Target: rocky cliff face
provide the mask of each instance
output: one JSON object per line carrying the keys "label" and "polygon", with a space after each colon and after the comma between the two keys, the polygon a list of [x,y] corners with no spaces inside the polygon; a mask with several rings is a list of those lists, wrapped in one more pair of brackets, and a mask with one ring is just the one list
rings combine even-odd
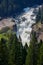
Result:
{"label": "rocky cliff face", "polygon": [[43,41],[43,23],[39,22],[37,23],[32,26],[32,30],[33,34],[36,33],[36,37],[38,42]]}
{"label": "rocky cliff face", "polygon": [[8,19],[4,19],[0,20],[0,31],[3,30],[1,31],[6,31],[10,29],[11,30],[15,31],[16,32],[17,31],[16,26],[16,24],[14,20],[12,19],[14,18],[6,18]]}

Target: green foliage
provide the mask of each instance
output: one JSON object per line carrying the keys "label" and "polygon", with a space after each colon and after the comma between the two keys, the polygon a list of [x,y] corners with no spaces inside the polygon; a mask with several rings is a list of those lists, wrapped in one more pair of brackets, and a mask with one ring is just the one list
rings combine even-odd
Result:
{"label": "green foliage", "polygon": [[35,34],[34,35],[33,33],[32,38],[30,42],[29,49],[28,47],[28,52],[25,65],[36,65],[36,59],[37,58],[36,54],[37,56],[36,52],[37,54],[36,48],[37,40]]}
{"label": "green foliage", "polygon": [[17,65],[23,65],[23,47],[21,43],[19,41],[18,44],[16,46],[16,50],[17,52],[15,54],[15,60],[16,58],[15,63]]}
{"label": "green foliage", "polygon": [[3,38],[1,38],[0,45],[0,65],[7,65],[8,63],[8,50],[6,44],[6,40]]}
{"label": "green foliage", "polygon": [[[1,34],[0,35],[1,36],[0,39],[0,65],[21,65],[25,64],[24,60],[26,59],[26,52],[27,54],[26,50],[27,46],[25,49],[22,45],[22,44],[18,39],[15,33],[14,33],[10,31],[9,32]],[[6,40],[6,38],[7,38],[7,39]],[[25,54],[25,55],[24,56],[24,54]]]}
{"label": "green foliage", "polygon": [[27,53],[28,48],[27,50],[28,46],[27,48],[27,43],[23,48],[23,64],[25,65]]}
{"label": "green foliage", "polygon": [[42,43],[40,42],[39,52],[38,57],[37,65],[43,65],[43,41]]}
{"label": "green foliage", "polygon": [[32,34],[29,47],[28,48],[27,42],[24,47],[21,42],[21,41],[20,42],[21,39],[21,37],[19,41],[18,37],[17,39],[16,33],[9,31],[6,33],[0,34],[0,65],[43,65],[43,44],[42,40],[39,44],[37,41],[36,34],[35,32],[33,33]]}

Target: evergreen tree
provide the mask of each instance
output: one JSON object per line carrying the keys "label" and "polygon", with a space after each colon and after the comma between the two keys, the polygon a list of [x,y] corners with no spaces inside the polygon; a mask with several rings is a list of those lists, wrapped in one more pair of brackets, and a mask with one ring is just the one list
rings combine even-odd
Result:
{"label": "evergreen tree", "polygon": [[16,43],[16,48],[15,59],[15,64],[18,65],[23,65],[23,47],[21,42],[17,42],[19,43]]}
{"label": "evergreen tree", "polygon": [[19,40],[17,38],[16,34],[11,34],[11,36],[9,38],[9,43],[8,41],[9,47],[9,60],[8,61],[9,65],[23,65],[23,47],[21,42],[19,42]]}
{"label": "evergreen tree", "polygon": [[30,43],[28,50],[28,55],[27,53],[26,61],[25,65],[36,65],[36,58],[37,58],[35,49],[37,48],[35,47],[37,42],[37,40],[35,34],[32,34],[32,37]]}
{"label": "evergreen tree", "polygon": [[0,65],[8,65],[8,50],[6,44],[6,40],[3,38],[1,38],[0,45]]}
{"label": "evergreen tree", "polygon": [[26,58],[28,50],[28,47],[27,42],[23,48],[23,64],[25,65]]}
{"label": "evergreen tree", "polygon": [[15,34],[11,33],[10,34],[8,44],[9,53],[8,58],[8,64],[11,65],[15,65],[15,49],[16,51],[15,46]]}
{"label": "evergreen tree", "polygon": [[27,52],[28,50],[28,46],[26,42],[25,45],[26,46],[24,46],[26,50]]}
{"label": "evergreen tree", "polygon": [[16,51],[15,52],[15,64],[18,65],[23,65],[23,48],[22,43],[16,38],[18,37],[15,37],[16,41],[14,42],[16,43],[15,46]]}
{"label": "evergreen tree", "polygon": [[39,45],[39,51],[38,56],[37,65],[43,65],[43,42],[40,42]]}

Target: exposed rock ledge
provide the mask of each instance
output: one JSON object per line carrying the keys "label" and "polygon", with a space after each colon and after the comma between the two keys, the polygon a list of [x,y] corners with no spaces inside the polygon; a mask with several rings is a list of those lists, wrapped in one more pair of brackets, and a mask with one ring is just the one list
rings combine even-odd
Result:
{"label": "exposed rock ledge", "polygon": [[14,28],[16,25],[15,20],[12,18],[8,18],[0,20],[0,30],[1,30],[5,29],[5,31],[7,27],[12,30],[14,30]]}
{"label": "exposed rock ledge", "polygon": [[35,24],[32,26],[33,35],[35,31],[36,34],[36,37],[38,42],[43,41],[43,23],[40,22]]}

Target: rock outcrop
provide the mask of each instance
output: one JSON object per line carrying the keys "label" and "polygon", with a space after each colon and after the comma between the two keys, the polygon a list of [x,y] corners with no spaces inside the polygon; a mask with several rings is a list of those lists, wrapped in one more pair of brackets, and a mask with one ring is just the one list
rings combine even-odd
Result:
{"label": "rock outcrop", "polygon": [[12,19],[14,18],[6,18],[8,19],[4,19],[0,20],[0,30],[2,30],[6,31],[7,28],[7,30],[10,29],[12,30],[15,31],[14,29],[17,28],[16,25],[15,20]]}
{"label": "rock outcrop", "polygon": [[39,22],[40,23],[35,23],[32,27],[33,34],[35,32],[36,33],[36,37],[38,42],[43,41],[43,23]]}

